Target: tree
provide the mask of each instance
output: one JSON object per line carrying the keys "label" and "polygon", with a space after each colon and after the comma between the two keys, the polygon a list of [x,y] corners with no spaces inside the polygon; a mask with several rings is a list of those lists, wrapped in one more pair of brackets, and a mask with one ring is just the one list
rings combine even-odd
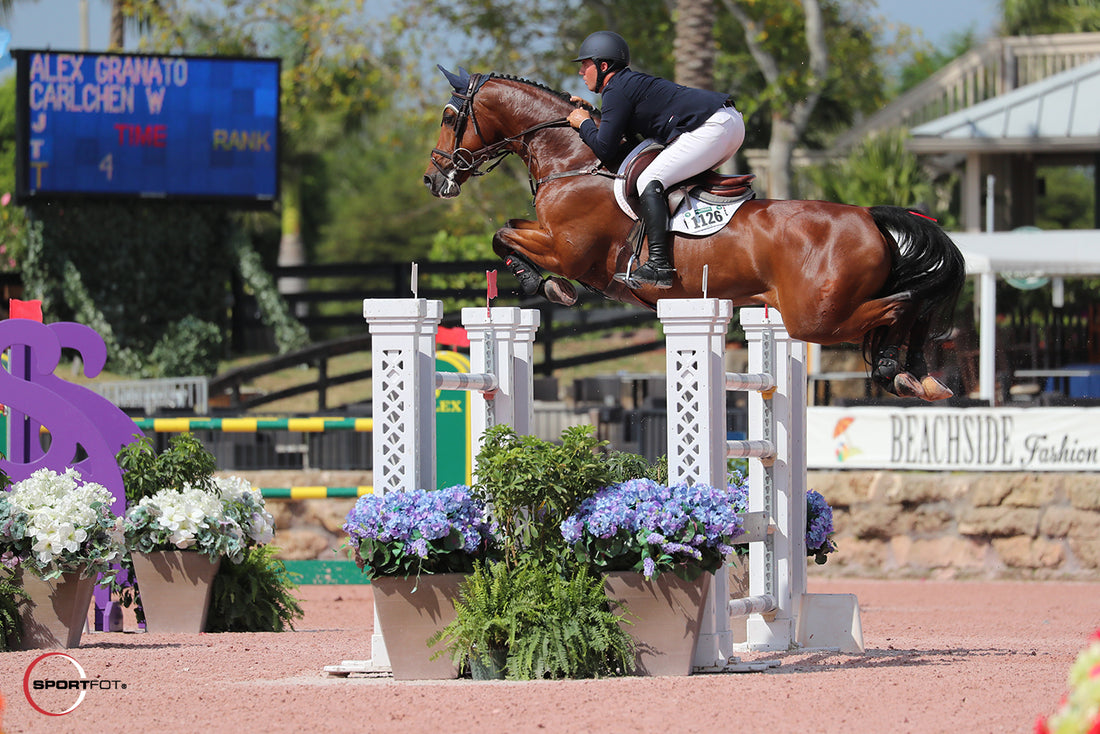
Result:
{"label": "tree", "polygon": [[[279,265],[300,265],[307,262],[307,245],[303,233],[308,213],[302,206],[308,187],[328,151],[359,130],[368,115],[387,106],[390,90],[398,86],[401,68],[394,53],[383,44],[381,53],[372,48],[360,0],[260,0],[224,0],[219,8],[190,10],[146,0],[150,32],[146,42],[157,50],[215,54],[275,55],[282,59],[280,112],[282,133],[280,140],[282,165],[280,195],[281,234],[278,261]],[[306,284],[296,280],[282,284],[286,293],[304,289]]]}
{"label": "tree", "polygon": [[933,184],[916,156],[907,149],[908,133],[903,129],[895,129],[868,136],[843,159],[807,168],[804,173],[811,188],[812,197],[862,206],[871,206],[886,203],[915,207],[938,219],[944,227],[952,228],[956,223],[949,211],[951,196],[955,183],[954,179],[938,186]]}
{"label": "tree", "polygon": [[1001,0],[1003,20],[1003,31],[1005,35],[1018,36],[1060,33],[1095,32],[1100,30],[1100,7],[1095,0]]}
{"label": "tree", "polygon": [[675,80],[682,85],[714,90],[714,67],[716,52],[716,46],[713,34],[716,23],[717,8],[714,0],[677,0],[676,35],[674,50],[676,65]]}
{"label": "tree", "polygon": [[791,198],[791,160],[795,146],[804,134],[825,86],[829,63],[823,19],[818,0],[802,0],[804,42],[808,57],[797,54],[797,63],[782,63],[793,60],[767,43],[771,23],[765,21],[778,14],[788,26],[798,13],[796,8],[784,3],[768,7],[764,16],[755,16],[737,0],[723,0],[725,7],[744,29],[744,37],[750,52],[768,85],[766,93],[771,99],[771,137],[769,146],[768,198]]}

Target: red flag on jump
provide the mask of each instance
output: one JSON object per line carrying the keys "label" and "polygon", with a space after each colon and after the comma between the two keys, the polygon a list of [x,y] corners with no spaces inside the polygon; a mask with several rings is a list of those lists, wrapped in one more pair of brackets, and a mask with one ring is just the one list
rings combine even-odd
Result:
{"label": "red flag on jump", "polygon": [[491,300],[497,297],[498,293],[497,286],[497,270],[486,271],[487,281],[487,298]]}
{"label": "red flag on jump", "polygon": [[9,300],[9,308],[10,318],[14,319],[19,318],[33,320],[42,323],[43,319],[41,301],[37,300],[23,301],[15,298]]}

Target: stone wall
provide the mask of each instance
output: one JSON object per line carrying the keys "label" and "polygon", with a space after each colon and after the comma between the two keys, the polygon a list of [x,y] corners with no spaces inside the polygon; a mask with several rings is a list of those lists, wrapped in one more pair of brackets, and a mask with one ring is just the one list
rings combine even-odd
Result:
{"label": "stone wall", "polygon": [[[834,509],[835,539],[839,547],[825,566],[812,566],[811,574],[826,575],[1002,579],[1013,578],[1100,580],[1100,475],[1049,473],[956,473],[841,471],[811,471],[808,486],[822,493]],[[289,560],[346,558],[342,525],[354,499],[268,500],[266,504],[276,520],[275,544],[281,549],[280,556]],[[370,472],[238,472],[258,487],[321,486],[356,486],[372,484]]]}
{"label": "stone wall", "polygon": [[1070,579],[1093,580],[1100,578],[1100,476],[1089,474],[1035,473],[940,473],[924,472],[810,471],[808,486],[822,493],[833,507],[838,551],[815,573],[880,576]]}

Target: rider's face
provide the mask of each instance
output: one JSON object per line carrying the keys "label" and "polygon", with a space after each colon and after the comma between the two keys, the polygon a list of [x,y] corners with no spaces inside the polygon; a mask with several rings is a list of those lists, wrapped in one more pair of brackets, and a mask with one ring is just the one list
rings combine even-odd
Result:
{"label": "rider's face", "polygon": [[596,64],[590,59],[586,59],[581,62],[580,68],[578,73],[583,79],[587,88],[592,92],[596,92],[597,78],[598,70]]}

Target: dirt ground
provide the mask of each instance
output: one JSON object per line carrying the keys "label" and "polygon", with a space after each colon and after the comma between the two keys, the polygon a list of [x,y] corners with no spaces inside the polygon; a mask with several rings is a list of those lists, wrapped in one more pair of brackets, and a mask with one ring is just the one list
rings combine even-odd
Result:
{"label": "dirt ground", "polygon": [[[306,614],[295,632],[279,634],[208,634],[86,633],[79,648],[67,651],[101,688],[89,690],[77,708],[65,716],[47,716],[33,709],[22,689],[27,669],[44,651],[0,653],[0,691],[5,699],[2,732],[109,732],[262,731],[266,733],[340,731],[385,732],[712,732],[752,727],[785,732],[1031,732],[1037,716],[1053,712],[1066,688],[1068,668],[1100,621],[1100,583],[909,581],[850,579],[810,579],[810,592],[857,593],[867,651],[862,655],[812,652],[746,654],[743,659],[778,659],[782,664],[765,672],[684,677],[532,682],[402,682],[367,676],[333,677],[323,672],[323,666],[370,657],[372,606],[370,586],[306,586],[299,589]],[[35,664],[33,679],[78,677],[71,661],[56,655]],[[32,698],[49,711],[58,711],[76,702],[74,691],[32,691]]]}

